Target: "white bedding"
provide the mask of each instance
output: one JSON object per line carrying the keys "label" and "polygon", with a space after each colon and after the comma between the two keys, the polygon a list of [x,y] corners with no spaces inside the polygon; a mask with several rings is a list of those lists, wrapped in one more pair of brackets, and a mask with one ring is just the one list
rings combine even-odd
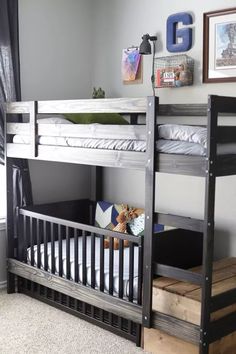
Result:
{"label": "white bedding", "polygon": [[[206,155],[207,141],[207,129],[202,127],[170,124],[167,124],[158,126],[158,139],[156,143],[156,147],[158,152],[174,154],[179,154],[205,156]],[[144,140],[133,139],[104,139],[94,138],[68,137],[42,136],[38,136],[38,143],[42,145],[52,145],[85,148],[106,149],[117,150],[132,151],[145,152],[146,148],[146,141]],[[226,144],[217,144],[217,154],[236,154],[236,143],[228,143]],[[26,135],[15,135],[13,138],[13,142],[19,144],[30,144],[30,138]],[[146,127],[144,126],[140,129],[145,131]]]}
{"label": "white bedding", "polygon": [[[129,296],[129,248],[124,247],[124,254],[123,279],[124,296]],[[100,237],[95,237],[95,283],[97,289],[100,284]],[[119,290],[119,251],[114,249],[114,262],[113,281],[114,295],[117,295]],[[86,263],[87,285],[91,285],[91,237],[87,235],[87,256]],[[138,273],[138,247],[134,246],[134,272],[133,285],[134,299],[137,299]],[[104,288],[108,293],[109,287],[109,249],[104,249]],[[83,271],[82,262],[82,237],[78,237],[78,267],[79,281],[82,282]],[[70,238],[70,268],[71,280],[75,280],[74,267],[74,239]],[[62,240],[63,277],[66,277],[66,240]],[[58,241],[55,241],[55,265],[56,275],[59,271],[59,245]],[[47,245],[48,249],[48,271],[51,272],[51,263],[52,259],[51,252],[51,244],[50,241]],[[40,245],[41,264],[41,268],[44,269],[44,244]],[[37,244],[34,247],[34,265],[37,266]],[[31,259],[31,252],[29,247],[27,250],[27,260],[30,265]]]}

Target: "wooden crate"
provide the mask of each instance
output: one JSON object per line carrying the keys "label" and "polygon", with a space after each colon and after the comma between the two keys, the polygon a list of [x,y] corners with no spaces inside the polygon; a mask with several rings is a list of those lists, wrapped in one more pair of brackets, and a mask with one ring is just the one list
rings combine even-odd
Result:
{"label": "wooden crate", "polygon": [[[200,326],[201,298],[201,288],[197,285],[185,282],[181,282],[168,278],[163,277],[153,280],[153,310],[154,310]],[[172,336],[168,335],[161,331],[154,329],[146,329],[145,327],[143,336],[144,350],[157,354],[198,354],[198,346]],[[214,296],[229,290],[236,288],[236,257],[224,259],[214,262],[213,269],[213,278],[212,295]],[[209,354],[236,354],[236,332],[235,332],[211,344]],[[228,314],[236,311],[236,304],[226,307],[211,314],[211,322]],[[201,272],[201,267],[196,267],[192,271]]]}

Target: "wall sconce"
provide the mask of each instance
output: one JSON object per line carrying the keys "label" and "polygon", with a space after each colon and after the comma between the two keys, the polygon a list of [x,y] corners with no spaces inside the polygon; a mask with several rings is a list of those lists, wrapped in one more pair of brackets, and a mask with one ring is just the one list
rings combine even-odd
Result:
{"label": "wall sconce", "polygon": [[[142,55],[149,55],[153,53],[152,62],[152,72],[151,79],[152,85],[153,95],[155,95],[155,85],[154,66],[155,49],[155,45],[157,40],[157,36],[151,36],[148,34],[144,34],[142,37],[142,42],[140,45],[139,49],[139,53]],[[153,46],[153,50],[152,52],[150,41],[152,42]]]}

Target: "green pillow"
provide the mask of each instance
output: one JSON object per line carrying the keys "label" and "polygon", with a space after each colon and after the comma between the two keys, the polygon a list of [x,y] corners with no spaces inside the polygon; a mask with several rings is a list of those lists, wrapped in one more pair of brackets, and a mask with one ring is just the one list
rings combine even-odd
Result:
{"label": "green pillow", "polygon": [[72,122],[78,124],[90,124],[94,123],[107,124],[111,124],[122,125],[129,124],[122,116],[116,113],[73,113],[71,114],[64,114],[65,117]]}

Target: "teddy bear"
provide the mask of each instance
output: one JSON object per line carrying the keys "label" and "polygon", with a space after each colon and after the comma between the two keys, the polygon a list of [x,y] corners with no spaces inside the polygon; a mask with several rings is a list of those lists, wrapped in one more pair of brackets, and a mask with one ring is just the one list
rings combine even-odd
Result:
{"label": "teddy bear", "polygon": [[[124,233],[127,233],[127,224],[133,219],[137,217],[142,213],[142,209],[132,208],[133,207],[128,207],[128,205],[122,205],[122,209],[118,216],[117,215],[116,220],[118,223],[113,229],[113,231]],[[119,240],[118,238],[114,238],[114,248],[116,251],[119,247]],[[109,248],[110,238],[106,238],[104,241],[104,248]],[[124,240],[124,247],[128,247],[129,246],[129,242],[128,240]]]}

